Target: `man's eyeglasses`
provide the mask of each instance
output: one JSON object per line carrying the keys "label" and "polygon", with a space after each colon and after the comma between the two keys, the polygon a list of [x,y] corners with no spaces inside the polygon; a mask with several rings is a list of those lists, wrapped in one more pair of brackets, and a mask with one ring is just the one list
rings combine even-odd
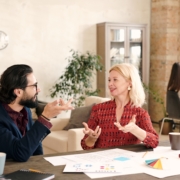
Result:
{"label": "man's eyeglasses", "polygon": [[36,84],[26,86],[26,87],[30,87],[34,86],[36,89],[37,92],[38,83],[34,83]]}

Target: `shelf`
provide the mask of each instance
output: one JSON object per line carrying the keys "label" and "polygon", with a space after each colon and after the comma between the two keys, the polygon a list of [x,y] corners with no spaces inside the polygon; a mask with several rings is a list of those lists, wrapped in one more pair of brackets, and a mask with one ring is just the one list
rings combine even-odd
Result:
{"label": "shelf", "polygon": [[142,81],[145,82],[149,78],[148,71],[148,63],[146,58],[145,58],[147,53],[146,50],[145,46],[146,38],[146,25],[141,24],[140,26],[138,23],[138,27],[130,24],[126,24],[126,25],[119,23],[115,27],[113,23],[99,23],[101,24],[97,24],[97,54],[101,56],[102,58],[103,71],[99,73],[98,71],[97,76],[97,87],[100,91],[99,96],[106,97],[110,96],[109,95],[108,85],[108,71],[113,64],[126,62],[127,63],[132,63],[138,67],[141,77]]}
{"label": "shelf", "polygon": [[112,43],[124,43],[124,41],[109,41]]}

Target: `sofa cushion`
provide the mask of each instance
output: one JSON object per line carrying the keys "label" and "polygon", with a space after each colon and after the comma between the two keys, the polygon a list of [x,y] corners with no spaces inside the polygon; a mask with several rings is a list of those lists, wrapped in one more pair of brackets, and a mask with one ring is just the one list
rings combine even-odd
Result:
{"label": "sofa cushion", "polygon": [[67,152],[68,150],[68,131],[64,131],[62,130],[60,131],[51,131],[51,133],[42,141],[42,145],[56,151],[57,152]]}
{"label": "sofa cushion", "polygon": [[85,102],[85,106],[88,106],[92,104],[92,103],[96,103],[97,104],[105,102],[111,100],[111,98],[107,98],[96,96],[88,96],[90,97],[86,97]]}
{"label": "sofa cushion", "polygon": [[36,109],[36,113],[38,117],[42,114],[43,111],[45,106],[46,106],[47,103],[42,101],[38,101],[38,105]]}
{"label": "sofa cushion", "polygon": [[76,108],[75,109],[71,111],[71,114],[69,122],[63,129],[63,130],[67,130],[75,128],[82,128],[84,127],[82,123],[83,122],[87,122],[90,116],[91,112],[91,110],[93,106],[95,103],[89,106],[80,107]]}

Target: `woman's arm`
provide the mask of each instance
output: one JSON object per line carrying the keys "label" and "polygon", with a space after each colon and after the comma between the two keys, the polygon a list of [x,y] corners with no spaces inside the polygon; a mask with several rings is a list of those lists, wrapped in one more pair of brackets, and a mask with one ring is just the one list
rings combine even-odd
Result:
{"label": "woman's arm", "polygon": [[142,140],[144,144],[145,143],[148,147],[149,146],[153,148],[157,147],[159,143],[159,137],[157,133],[153,127],[149,114],[145,111],[144,112],[139,115],[138,114],[136,125],[140,128],[146,132],[146,136],[144,140]]}
{"label": "woman's arm", "polygon": [[[98,139],[98,138],[101,132],[101,129],[100,132],[99,131],[98,122],[98,118],[96,105],[94,106],[93,106],[90,117],[87,124],[86,123],[84,124],[85,128],[83,132],[84,132],[85,136],[84,137],[81,141],[81,145],[84,150],[89,149],[93,149],[97,139]],[[95,135],[94,137],[92,136]],[[98,134],[99,133],[99,135]]]}

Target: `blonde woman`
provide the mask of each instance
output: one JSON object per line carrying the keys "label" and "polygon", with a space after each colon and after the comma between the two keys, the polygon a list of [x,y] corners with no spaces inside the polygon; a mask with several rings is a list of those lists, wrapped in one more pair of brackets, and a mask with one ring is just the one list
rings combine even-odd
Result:
{"label": "blonde woman", "polygon": [[141,80],[138,71],[133,64],[124,63],[113,66],[109,71],[108,86],[110,93],[114,100],[112,100],[99,104],[93,106],[90,118],[87,123],[83,123],[84,127],[85,127],[83,131],[85,135],[81,142],[82,149],[102,148],[113,147],[117,146],[133,144],[137,144],[142,142],[148,146],[154,148],[158,145],[158,136],[152,125],[150,117],[147,111],[141,108],[145,101],[145,95]]}

